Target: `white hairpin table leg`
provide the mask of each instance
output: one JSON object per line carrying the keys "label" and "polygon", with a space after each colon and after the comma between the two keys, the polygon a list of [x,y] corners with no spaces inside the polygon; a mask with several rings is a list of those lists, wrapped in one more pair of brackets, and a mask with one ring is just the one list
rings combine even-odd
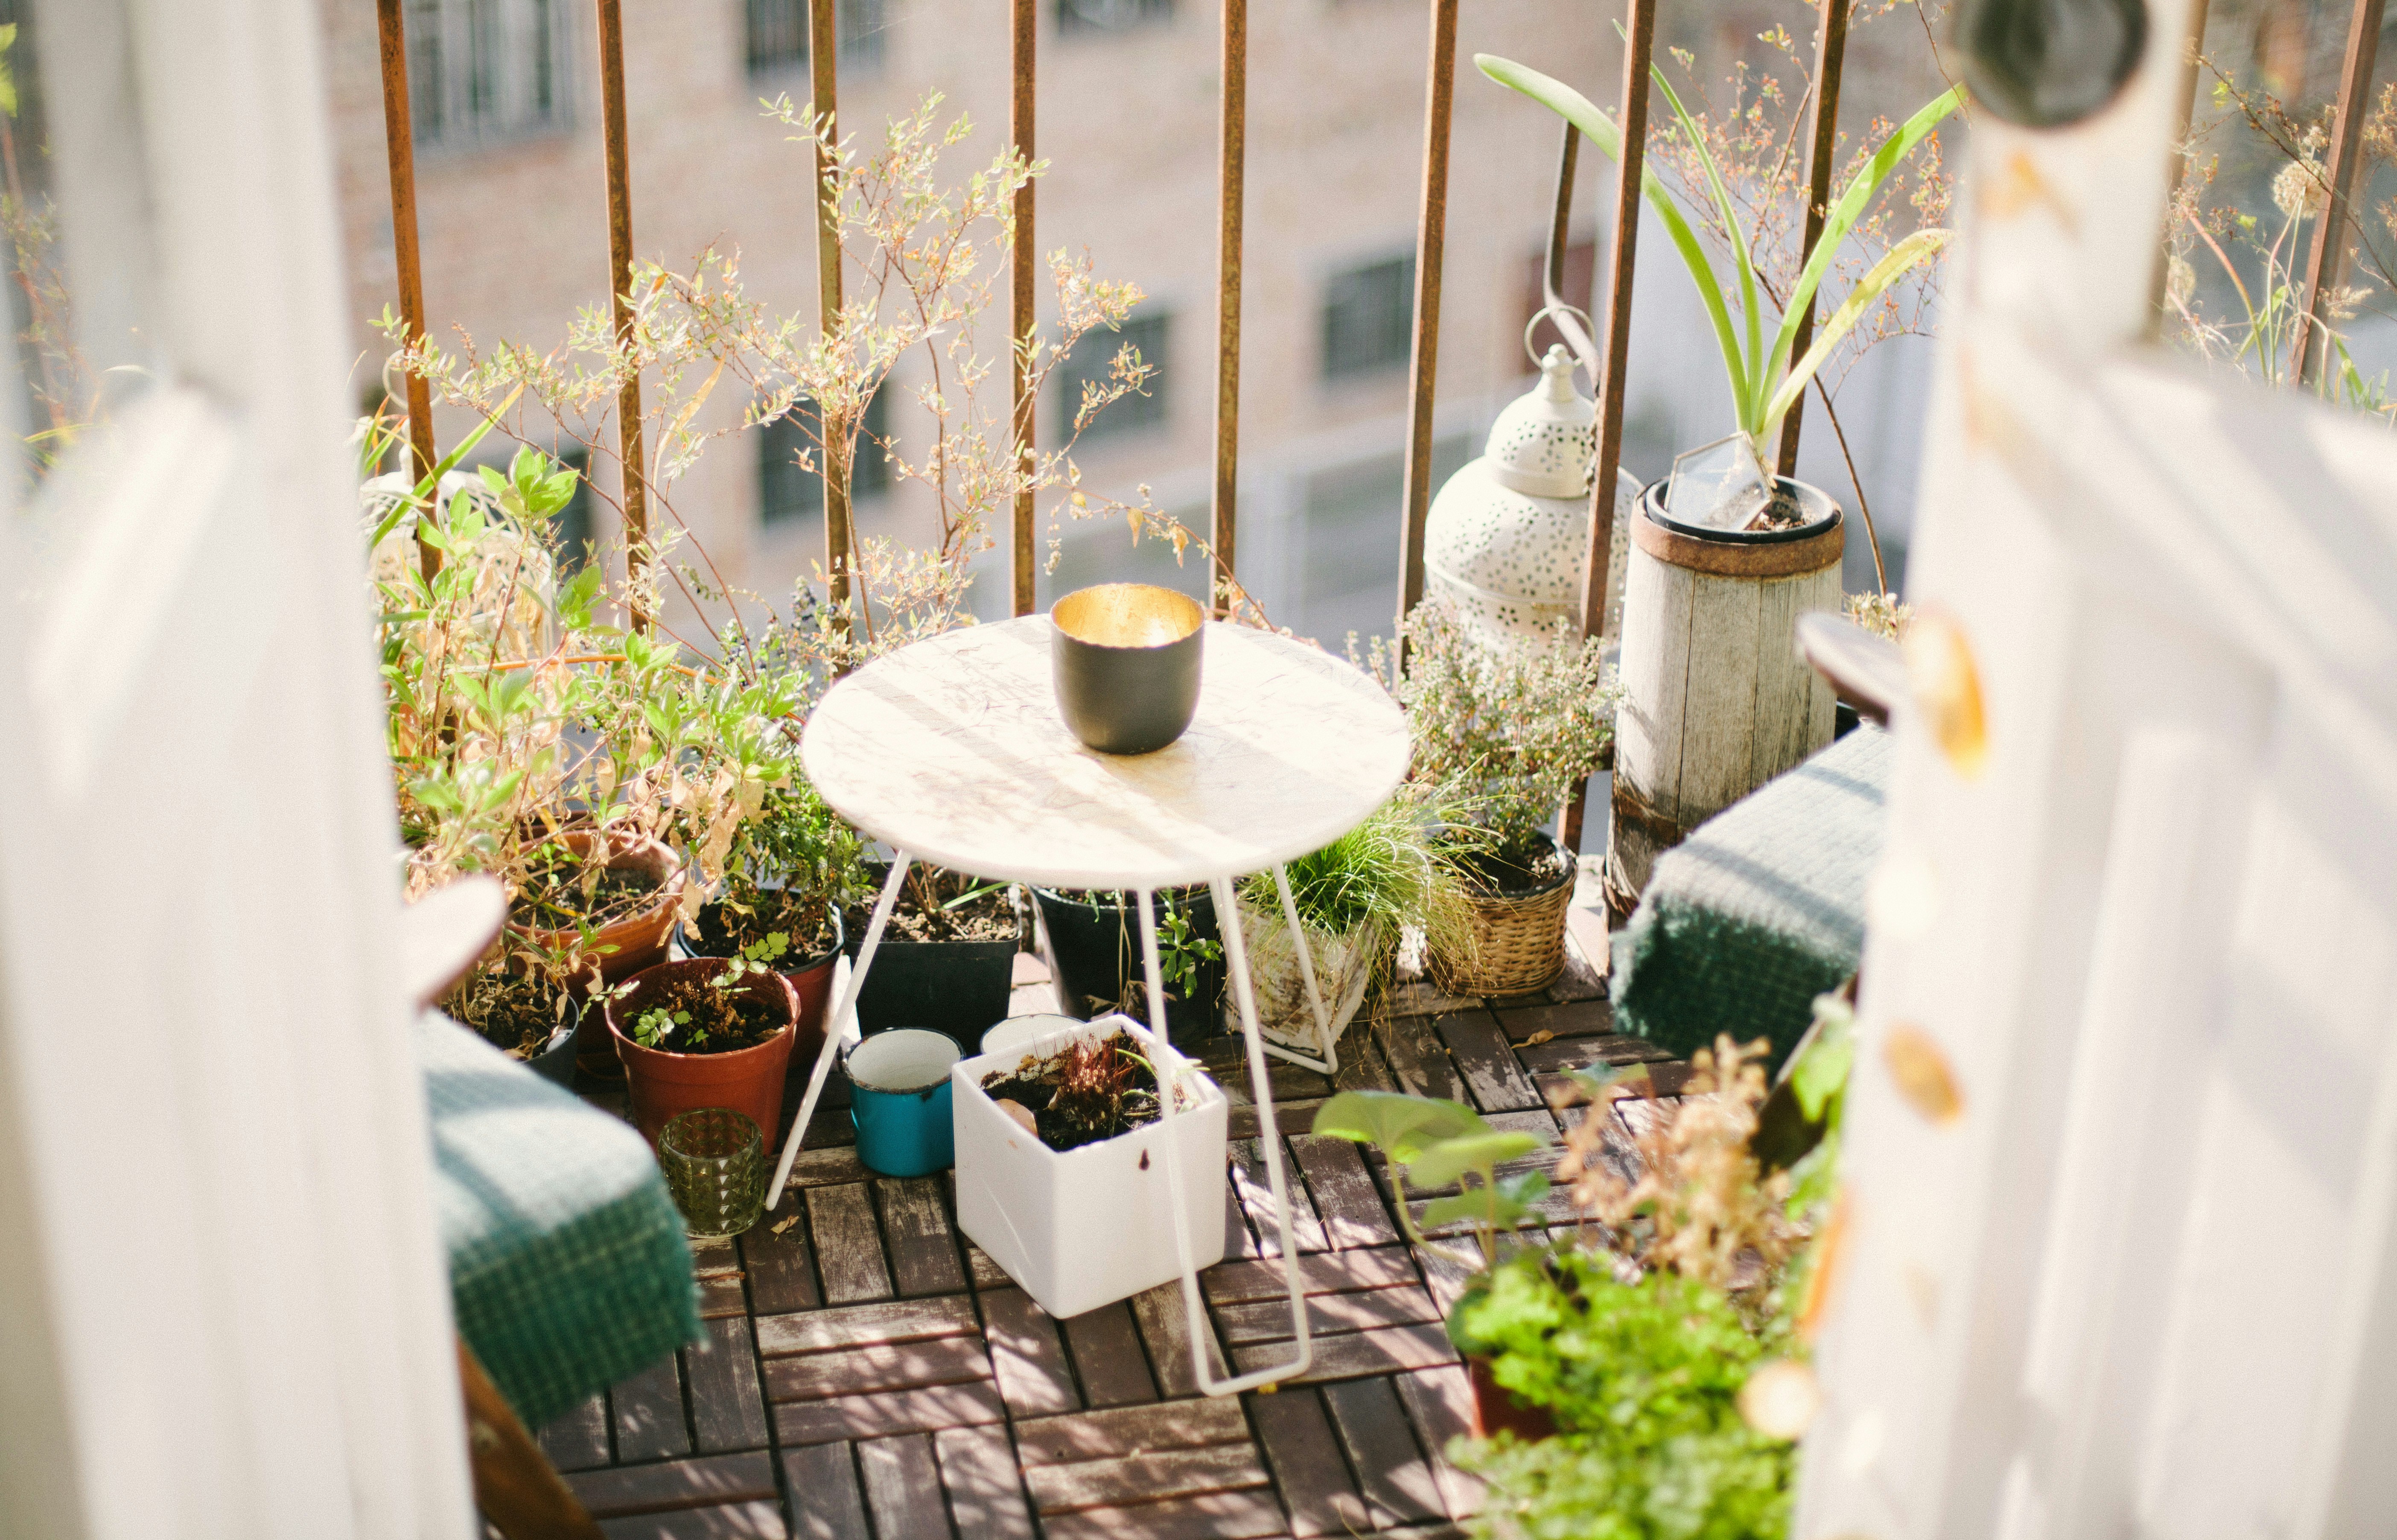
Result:
{"label": "white hairpin table leg", "polygon": [[[1295,905],[1284,865],[1274,867],[1277,887],[1306,995],[1318,1029],[1317,1044],[1319,1057],[1310,1057],[1269,1041],[1263,1045],[1265,1051],[1291,1063],[1331,1077],[1339,1073],[1336,1039],[1313,966],[1312,950]],[[1232,922],[1236,930],[1239,922],[1236,913]]]}
{"label": "white hairpin table leg", "polygon": [[768,1192],[767,1208],[777,1207],[838,1049],[840,1025],[853,1010],[878,947],[911,861],[906,851],[895,850],[888,878],[873,910],[869,925],[846,987],[837,1007],[824,1019],[822,1045],[798,1115],[785,1141]]}
{"label": "white hairpin table leg", "polygon": [[[1218,877],[1211,884],[1218,915],[1231,917],[1222,929],[1229,971],[1243,1025],[1250,1072],[1260,1121],[1259,1140],[1265,1155],[1275,1206],[1296,1347],[1295,1359],[1225,1380],[1216,1379],[1206,1347],[1212,1339],[1200,1293],[1184,1196],[1185,1187],[1175,1140],[1164,1138],[1169,1192],[1196,1380],[1203,1394],[1219,1397],[1303,1375],[1312,1363],[1312,1346],[1296,1242],[1269,1081],[1230,880]],[[1175,1101],[1167,1085],[1179,1078],[1179,1056],[1170,1048],[1151,893],[1138,894],[1146,982],[1161,1055],[1173,1060],[1175,1070],[1160,1076],[1160,1119],[1170,1125]]]}

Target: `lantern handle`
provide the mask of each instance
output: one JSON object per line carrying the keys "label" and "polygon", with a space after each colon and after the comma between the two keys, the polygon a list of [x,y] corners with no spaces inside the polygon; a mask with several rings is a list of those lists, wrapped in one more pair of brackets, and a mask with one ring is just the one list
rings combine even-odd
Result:
{"label": "lantern handle", "polygon": [[[1588,313],[1575,306],[1560,302],[1543,305],[1528,321],[1523,332],[1522,342],[1524,350],[1536,368],[1543,363],[1542,355],[1533,349],[1532,341],[1533,333],[1541,321],[1557,313],[1578,316],[1588,329],[1594,332],[1594,323]],[[1587,368],[1587,363],[1575,355],[1576,366]]]}

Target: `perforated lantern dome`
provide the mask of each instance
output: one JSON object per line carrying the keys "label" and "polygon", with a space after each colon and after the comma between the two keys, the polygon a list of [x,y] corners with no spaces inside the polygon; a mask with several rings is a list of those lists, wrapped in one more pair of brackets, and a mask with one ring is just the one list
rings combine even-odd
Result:
{"label": "perforated lantern dome", "polygon": [[[1588,489],[1594,453],[1594,403],[1576,393],[1567,349],[1558,344],[1541,361],[1541,382],[1501,411],[1487,438],[1484,455],[1462,467],[1438,492],[1426,529],[1426,572],[1428,590],[1447,596],[1468,623],[1495,638],[1554,639],[1558,620],[1579,615],[1588,525]],[[1619,578],[1610,571],[1610,608],[1619,601]]]}

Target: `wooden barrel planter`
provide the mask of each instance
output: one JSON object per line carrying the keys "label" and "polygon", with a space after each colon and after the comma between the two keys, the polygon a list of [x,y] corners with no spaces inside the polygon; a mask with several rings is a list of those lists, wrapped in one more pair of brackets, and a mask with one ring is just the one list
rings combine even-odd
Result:
{"label": "wooden barrel planter", "polygon": [[1604,876],[1608,903],[1621,913],[1634,907],[1658,856],[1708,817],[1831,742],[1836,698],[1829,685],[1801,660],[1795,637],[1796,618],[1805,610],[1841,608],[1844,516],[1825,492],[1786,478],[1782,483],[1814,516],[1784,537],[1704,532],[1661,522],[1664,482],[1646,488],[1630,520],[1619,675],[1625,691],[1616,724],[1610,842]]}

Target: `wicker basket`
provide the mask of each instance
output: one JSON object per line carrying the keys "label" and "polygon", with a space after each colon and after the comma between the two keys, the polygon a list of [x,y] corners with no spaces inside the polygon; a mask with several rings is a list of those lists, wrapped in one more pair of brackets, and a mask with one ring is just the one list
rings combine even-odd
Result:
{"label": "wicker basket", "polygon": [[1468,893],[1475,948],[1470,957],[1454,957],[1435,951],[1428,960],[1432,981],[1442,990],[1454,995],[1496,996],[1525,994],[1544,988],[1564,971],[1566,914],[1573,895],[1576,863],[1568,852],[1565,870],[1552,887],[1531,895],[1510,897]]}

